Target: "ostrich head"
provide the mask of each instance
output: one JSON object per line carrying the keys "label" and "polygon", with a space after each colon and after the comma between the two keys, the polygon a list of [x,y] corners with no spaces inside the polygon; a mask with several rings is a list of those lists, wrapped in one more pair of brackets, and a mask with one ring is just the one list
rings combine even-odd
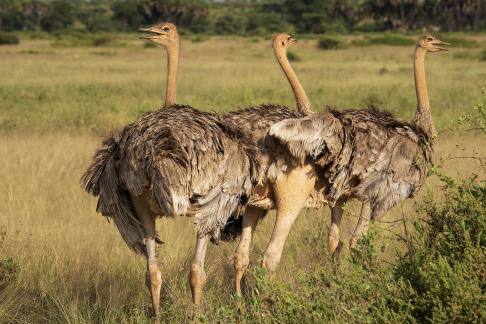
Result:
{"label": "ostrich head", "polygon": [[294,38],[290,35],[286,33],[280,33],[276,35],[275,35],[273,39],[273,45],[275,49],[280,50],[285,50],[289,47],[288,46],[296,42],[296,39]]}
{"label": "ostrich head", "polygon": [[428,52],[448,51],[448,49],[441,46],[451,45],[450,44],[442,41],[435,37],[431,35],[425,34],[427,35],[422,35],[419,39],[417,43],[417,47],[420,47],[424,49]]}
{"label": "ostrich head", "polygon": [[146,36],[141,37],[141,38],[149,40],[159,45],[167,47],[175,45],[178,41],[179,38],[176,26],[171,23],[162,23],[153,27],[145,28],[138,29],[143,32],[152,33]]}

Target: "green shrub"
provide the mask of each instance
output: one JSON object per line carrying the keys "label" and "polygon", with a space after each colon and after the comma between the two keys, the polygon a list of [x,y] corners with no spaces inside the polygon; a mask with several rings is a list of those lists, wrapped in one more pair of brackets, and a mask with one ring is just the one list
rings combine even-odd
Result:
{"label": "green shrub", "polygon": [[235,34],[241,34],[243,30],[242,29],[242,25],[243,25],[241,17],[226,15],[219,17],[216,21],[214,25],[214,29],[217,34],[223,34],[227,35],[230,34],[230,35]]}
{"label": "green shrub", "polygon": [[109,46],[112,41],[112,37],[111,37],[107,35],[105,36],[100,36],[93,38],[92,42],[93,46]]}
{"label": "green shrub", "polygon": [[287,52],[287,57],[289,61],[293,62],[297,62],[301,61],[301,59],[299,55],[294,52]]}
{"label": "green shrub", "polygon": [[367,42],[369,45],[380,45],[399,46],[408,46],[413,45],[415,44],[415,40],[408,38],[400,36],[392,35],[383,35],[385,36],[373,37],[368,39]]}
{"label": "green shrub", "polygon": [[196,36],[191,38],[191,41],[194,43],[201,43],[206,41],[209,40],[209,37],[205,35],[198,35]]}
{"label": "green shrub", "polygon": [[20,41],[19,37],[13,34],[9,33],[2,33],[4,32],[0,33],[0,45],[15,45],[19,44]]}
{"label": "green shrub", "polygon": [[[456,127],[465,127],[470,130],[480,131],[486,136],[486,88],[482,87],[482,96],[479,102],[474,106],[473,106],[472,110],[466,113],[459,117],[457,124],[456,122]],[[486,161],[480,160],[485,163]]]}
{"label": "green shrub", "polygon": [[385,323],[405,322],[418,323],[440,322],[479,323],[486,319],[486,230],[486,182],[474,176],[458,184],[447,176],[441,176],[443,185],[442,190],[445,199],[430,196],[418,205],[418,212],[421,217],[415,221],[415,231],[399,237],[406,245],[407,254],[399,256],[395,264],[381,262],[374,244],[374,230],[365,236],[351,253],[350,263],[335,265],[312,273],[295,271],[293,282],[277,283],[268,280],[263,269],[259,268],[249,278],[252,282],[245,300],[239,299],[232,301],[233,305],[222,306],[206,321],[237,322],[243,319],[249,322],[362,322]]}
{"label": "green shrub", "polygon": [[152,48],[157,47],[157,44],[154,43],[150,41],[146,41],[143,43],[143,47],[146,48]]}
{"label": "green shrub", "polygon": [[444,184],[443,192],[445,196],[444,202],[439,202],[430,195],[420,206],[419,211],[424,217],[424,221],[416,223],[417,235],[414,236],[414,247],[412,255],[401,258],[395,270],[396,279],[406,281],[410,287],[394,302],[398,303],[405,302],[412,303],[411,316],[419,322],[480,322],[486,314],[486,274],[484,270],[486,263],[486,181],[481,181],[475,176],[458,184],[448,177],[441,176]]}
{"label": "green shrub", "polygon": [[325,50],[334,49],[338,49],[343,47],[343,45],[341,41],[337,39],[328,37],[324,37],[324,38],[319,39],[318,44],[318,48]]}

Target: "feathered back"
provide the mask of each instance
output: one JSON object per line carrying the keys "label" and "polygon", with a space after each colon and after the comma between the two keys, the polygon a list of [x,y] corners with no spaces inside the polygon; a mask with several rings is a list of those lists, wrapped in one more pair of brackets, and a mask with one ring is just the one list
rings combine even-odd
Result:
{"label": "feathered back", "polygon": [[218,240],[222,229],[232,215],[242,213],[252,189],[258,179],[260,168],[258,160],[254,158],[256,150],[251,140],[231,121],[214,113],[201,112],[187,106],[174,105],[144,115],[136,121],[126,126],[116,138],[112,136],[107,139],[103,147],[96,154],[93,163],[84,175],[82,180],[87,191],[99,196],[99,211],[114,220],[128,245],[138,251],[143,239],[143,232],[130,201],[130,194],[138,196],[148,191],[152,200],[149,204],[155,213],[166,216],[185,215],[194,215],[198,235],[210,234],[214,240]]}
{"label": "feathered back", "polygon": [[[301,162],[308,158],[319,168],[320,175],[326,185],[324,192],[328,201],[333,203],[342,197],[356,197],[363,201],[371,202],[373,215],[383,214],[398,202],[413,195],[424,182],[427,172],[427,167],[431,162],[432,151],[426,140],[424,134],[411,125],[395,118],[391,114],[372,108],[365,110],[354,110],[342,111],[330,110],[322,114],[300,118],[281,121],[269,129],[266,142],[276,141],[285,147],[293,158]],[[283,157],[269,168],[276,177],[288,166]]]}
{"label": "feathered back", "polygon": [[267,138],[269,141],[273,139],[286,146],[292,155],[302,161],[307,157],[315,159],[324,152],[328,152],[329,155],[336,155],[342,149],[342,126],[339,120],[331,114],[319,114],[296,119],[287,119],[273,125],[268,131]]}

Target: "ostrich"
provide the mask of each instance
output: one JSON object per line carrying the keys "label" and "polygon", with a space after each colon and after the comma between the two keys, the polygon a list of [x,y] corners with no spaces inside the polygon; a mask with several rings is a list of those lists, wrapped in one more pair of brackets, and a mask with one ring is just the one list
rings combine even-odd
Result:
{"label": "ostrich", "polygon": [[[263,105],[227,113],[227,117],[235,122],[254,142],[259,149],[257,153],[264,171],[260,183],[253,191],[247,209],[244,214],[240,241],[235,253],[234,260],[235,275],[234,282],[236,294],[241,296],[241,281],[249,264],[249,255],[252,235],[260,219],[271,209],[277,209],[277,215],[274,233],[280,233],[272,236],[264,254],[263,266],[272,272],[280,258],[286,236],[282,236],[281,231],[290,230],[290,226],[277,217],[288,209],[307,207],[314,208],[320,207],[325,203],[314,187],[315,178],[313,164],[295,166],[292,171],[277,179],[267,172],[268,167],[283,153],[281,145],[265,145],[264,138],[269,128],[281,120],[300,118],[313,113],[310,102],[287,57],[287,48],[297,40],[286,33],[279,33],[272,39],[272,46],[276,59],[289,82],[295,98],[297,111],[292,111],[282,105]],[[288,182],[295,187],[288,186]]]}
{"label": "ostrich", "polygon": [[[311,160],[319,177],[325,182],[323,194],[331,206],[331,227],[328,244],[329,251],[332,256],[340,245],[339,236],[339,226],[342,214],[342,206],[349,198],[356,198],[362,202],[360,216],[349,245],[354,246],[361,236],[365,233],[370,222],[384,214],[399,202],[415,195],[426,180],[428,166],[432,163],[433,147],[436,135],[431,113],[425,78],[424,61],[426,53],[448,50],[443,45],[451,45],[429,35],[419,37],[415,50],[414,69],[417,105],[414,123],[407,123],[374,109],[341,111],[330,110],[324,113],[280,122],[270,128],[266,140],[273,146],[277,143],[285,146],[294,159],[288,162],[288,154],[271,166],[278,178],[285,168],[287,173],[295,165],[302,165]],[[282,216],[288,222],[292,222],[299,210],[295,208],[293,212]]]}
{"label": "ostrich", "polygon": [[[199,285],[198,269],[203,263],[209,236],[217,241],[230,216],[243,212],[248,198],[260,172],[253,143],[231,120],[213,113],[201,112],[187,106],[176,105],[176,78],[179,47],[179,39],[175,25],[166,23],[143,31],[152,33],[146,38],[164,46],[167,52],[168,64],[166,100],[164,108],[146,114],[105,139],[101,148],[96,151],[92,163],[81,178],[82,185],[86,191],[98,197],[97,211],[113,220],[126,244],[137,252],[144,254],[147,260],[146,283],[150,292],[156,321],[160,316],[160,300],[161,278],[156,255],[156,243],[162,243],[156,234],[155,221],[157,217],[183,215],[194,216],[197,233],[197,246],[191,273],[191,287],[194,291]],[[196,292],[196,304],[199,297]]]}

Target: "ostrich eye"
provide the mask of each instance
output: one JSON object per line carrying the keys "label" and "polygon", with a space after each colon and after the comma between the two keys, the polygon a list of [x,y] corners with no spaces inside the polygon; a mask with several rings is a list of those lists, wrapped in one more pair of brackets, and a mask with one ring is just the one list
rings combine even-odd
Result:
{"label": "ostrich eye", "polygon": [[428,41],[433,41],[433,38],[432,37],[428,37],[427,40]]}
{"label": "ostrich eye", "polygon": [[169,32],[170,28],[168,27],[164,27],[163,30],[165,32]]}

